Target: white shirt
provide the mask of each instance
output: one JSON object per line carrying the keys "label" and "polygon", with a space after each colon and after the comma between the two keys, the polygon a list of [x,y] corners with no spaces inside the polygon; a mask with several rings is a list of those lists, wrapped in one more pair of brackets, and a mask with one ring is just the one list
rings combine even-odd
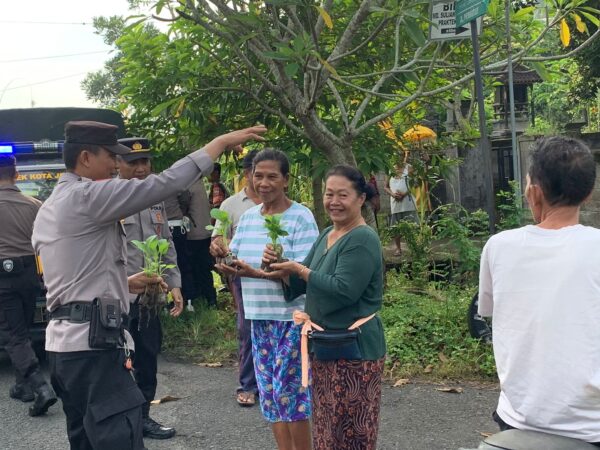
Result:
{"label": "white shirt", "polygon": [[556,230],[549,230],[530,225],[519,229],[503,232],[492,237],[484,248],[481,261],[479,296],[479,314],[493,317],[493,344],[501,390],[497,412],[506,423],[520,429],[547,432],[592,442],[600,442],[600,230],[580,225],[571,226]]}
{"label": "white shirt", "polygon": [[409,172],[409,168],[407,165],[403,170],[402,175],[399,177],[394,176],[389,179],[389,188],[394,193],[408,194],[402,200],[398,200],[391,196],[390,197],[391,214],[414,211],[416,211],[415,200],[409,189],[408,180]]}

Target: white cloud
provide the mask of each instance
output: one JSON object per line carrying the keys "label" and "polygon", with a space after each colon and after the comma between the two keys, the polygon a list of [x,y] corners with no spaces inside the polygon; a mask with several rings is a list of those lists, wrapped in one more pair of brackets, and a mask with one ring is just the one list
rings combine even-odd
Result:
{"label": "white cloud", "polygon": [[[3,2],[0,25],[0,108],[29,108],[32,102],[39,107],[64,106],[94,106],[86,97],[80,86],[86,73],[101,69],[104,63],[109,57],[111,48],[104,44],[101,36],[96,35],[91,25],[93,17],[100,16],[122,15],[126,16],[131,14],[126,0],[54,0],[30,0],[26,2]],[[34,60],[15,62],[3,62],[19,59],[27,59],[61,55],[88,53],[98,51],[105,51],[100,53],[61,58]],[[30,23],[33,22],[70,23],[88,23],[88,25]]]}

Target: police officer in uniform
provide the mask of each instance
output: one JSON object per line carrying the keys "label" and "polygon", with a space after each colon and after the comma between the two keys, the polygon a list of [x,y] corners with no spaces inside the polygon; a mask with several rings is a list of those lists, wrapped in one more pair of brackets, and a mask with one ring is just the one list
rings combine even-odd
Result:
{"label": "police officer in uniform", "polygon": [[[129,329],[135,342],[135,354],[133,359],[136,381],[146,400],[142,408],[144,437],[155,439],[167,439],[173,437],[176,431],[171,427],[165,427],[149,417],[150,403],[154,398],[157,385],[157,356],[160,351],[162,342],[162,333],[161,324],[156,311],[145,309],[141,311],[136,296],[132,297],[133,304],[130,311],[130,324]],[[174,306],[171,310],[171,315],[176,317],[180,315],[183,309],[183,299],[181,291],[181,277],[177,265],[177,255],[169,228],[164,204],[161,202],[122,220],[127,238],[127,274],[133,276],[143,265],[143,256],[141,251],[133,244],[132,240],[143,241],[153,235],[169,240],[169,250],[164,259],[164,263],[176,267],[166,270],[165,279],[173,298]],[[132,149],[130,153],[118,157],[119,176],[123,179],[135,179],[143,180],[151,174],[151,154],[148,140],[143,138],[125,138],[118,142]]]}
{"label": "police officer in uniform", "polygon": [[124,332],[124,339],[115,344],[114,331],[120,331],[121,313],[129,314],[129,292],[143,293],[143,280],[127,279],[126,238],[121,219],[152,206],[184,189],[201,176],[211,173],[213,162],[228,148],[237,148],[249,139],[262,139],[259,135],[266,131],[264,127],[255,127],[236,131],[217,137],[203,148],[183,158],[159,175],[150,175],[144,180],[116,179],[117,155],[130,153],[130,148],[117,143],[117,126],[96,122],[82,121],[66,123],[63,156],[67,172],[61,176],[52,193],[39,210],[34,226],[32,243],[42,262],[47,290],[47,304],[51,319],[47,327],[46,340],[52,384],[62,401],[67,421],[67,432],[72,449],[138,450],[143,448],[142,429],[142,406],[147,402],[133,378],[128,350],[134,347],[129,333]]}
{"label": "police officer in uniform", "polygon": [[16,184],[17,175],[15,158],[11,155],[0,156],[0,231],[0,307],[0,333],[8,340],[5,348],[16,371],[16,384],[10,388],[9,394],[12,398],[34,403],[29,409],[29,414],[34,417],[43,414],[57,401],[56,395],[40,371],[38,360],[32,348],[28,327],[32,324],[36,298],[40,293],[40,282],[36,268],[36,262],[31,242],[33,223],[41,204],[38,200],[22,194]]}

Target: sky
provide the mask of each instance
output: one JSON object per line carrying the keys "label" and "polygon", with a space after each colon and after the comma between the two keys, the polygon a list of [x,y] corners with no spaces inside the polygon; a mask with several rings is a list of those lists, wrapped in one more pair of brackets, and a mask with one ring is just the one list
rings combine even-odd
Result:
{"label": "sky", "polygon": [[128,8],[128,0],[43,0],[13,1],[3,0],[0,19],[0,109],[16,108],[68,106],[78,107],[97,106],[87,99],[81,87],[81,83],[87,73],[101,69],[105,61],[111,57],[111,47],[104,44],[101,36],[95,34],[92,24],[92,17],[118,15],[127,16],[133,14]]}

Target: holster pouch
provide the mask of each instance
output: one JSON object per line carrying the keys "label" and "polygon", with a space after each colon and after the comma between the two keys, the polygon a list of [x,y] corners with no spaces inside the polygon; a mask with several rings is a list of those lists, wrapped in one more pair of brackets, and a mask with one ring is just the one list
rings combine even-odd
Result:
{"label": "holster pouch", "polygon": [[322,331],[314,330],[307,335],[311,343],[311,350],[314,356],[318,360],[336,360],[340,359],[351,360],[358,360],[362,359],[362,354],[358,342],[358,335],[360,331],[357,329],[350,330],[347,329],[343,330],[326,330]]}
{"label": "holster pouch", "polygon": [[116,348],[123,343],[123,324],[120,300],[103,298],[95,298],[92,303],[89,336],[89,347],[96,349],[112,349]]}

